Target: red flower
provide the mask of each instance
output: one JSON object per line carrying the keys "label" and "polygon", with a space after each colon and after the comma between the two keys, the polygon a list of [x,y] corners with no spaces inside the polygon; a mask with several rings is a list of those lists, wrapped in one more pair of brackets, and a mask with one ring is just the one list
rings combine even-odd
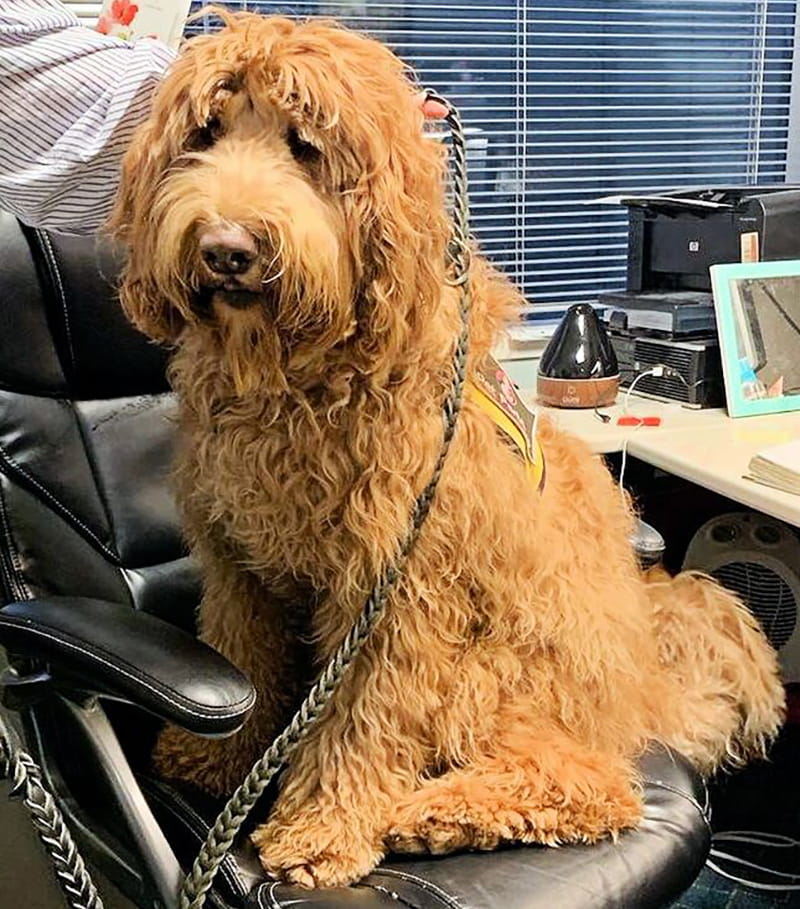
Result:
{"label": "red flower", "polygon": [[101,14],[96,25],[96,30],[102,34],[109,34],[112,23],[108,16]]}
{"label": "red flower", "polygon": [[131,24],[139,10],[137,5],[127,0],[113,0],[111,7],[111,15],[114,20],[123,25],[127,26]]}

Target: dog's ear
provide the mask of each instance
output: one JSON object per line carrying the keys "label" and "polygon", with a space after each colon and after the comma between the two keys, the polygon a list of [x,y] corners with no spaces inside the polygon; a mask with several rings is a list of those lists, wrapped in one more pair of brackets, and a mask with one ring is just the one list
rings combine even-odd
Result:
{"label": "dog's ear", "polygon": [[160,92],[149,120],[138,129],[123,159],[120,186],[107,228],[114,240],[125,249],[126,263],[121,275],[120,298],[128,318],[143,332],[155,340],[169,343],[175,340],[183,325],[183,317],[174,304],[166,298],[164,288],[158,286],[153,274],[153,263],[158,261],[155,249],[159,236],[152,216],[159,185],[169,166],[181,152],[186,136],[192,128],[193,116],[185,88],[181,98],[171,91],[169,100]]}
{"label": "dog's ear", "polygon": [[350,210],[347,220],[351,230],[350,243],[361,277],[356,303],[358,330],[355,345],[362,358],[371,359],[373,363],[388,362],[392,346],[402,350],[410,334],[430,323],[431,315],[440,304],[445,271],[445,250],[450,234],[450,222],[445,209],[446,150],[437,139],[423,136],[423,117],[410,86],[400,74],[387,69],[383,80],[384,96],[374,91],[355,100],[352,111],[341,97],[339,126],[345,147],[349,145],[360,174],[341,199]]}
{"label": "dog's ear", "polygon": [[[206,65],[203,53],[204,42],[201,38],[187,44],[187,50],[176,62],[155,97],[150,117],[137,131],[123,159],[119,191],[107,227],[113,238],[125,248],[127,257],[121,280],[120,295],[126,314],[138,328],[153,339],[163,342],[174,342],[183,325],[185,303],[172,273],[159,274],[158,264],[170,260],[163,249],[155,218],[159,189],[166,173],[180,165],[180,157],[201,147],[203,132],[238,87],[237,76],[215,61]],[[180,256],[180,250],[173,250],[173,256]]]}
{"label": "dog's ear", "polygon": [[439,141],[422,136],[422,117],[404,84],[403,93],[395,103],[402,108],[400,112],[380,111],[360,132],[364,144],[357,154],[367,166],[351,197],[357,213],[351,222],[359,225],[363,279],[356,311],[363,352],[381,358],[392,345],[403,346],[408,335],[430,323],[430,316],[440,304],[445,272],[445,249],[450,233],[450,223],[445,211],[444,196],[446,153]]}
{"label": "dog's ear", "polygon": [[179,313],[166,299],[153,279],[151,266],[154,256],[155,229],[148,227],[148,213],[152,208],[154,193],[169,157],[166,138],[159,134],[153,123],[146,123],[138,132],[124,158],[120,188],[109,224],[112,237],[125,248],[126,257],[119,288],[121,302],[128,318],[144,333],[155,340],[169,343],[176,339],[183,321]]}

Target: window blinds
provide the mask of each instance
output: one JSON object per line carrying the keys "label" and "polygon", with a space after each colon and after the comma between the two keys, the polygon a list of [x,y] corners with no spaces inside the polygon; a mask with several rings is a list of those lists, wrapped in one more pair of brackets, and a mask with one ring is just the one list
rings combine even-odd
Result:
{"label": "window blinds", "polygon": [[[529,301],[528,316],[557,311],[573,301],[596,301],[599,292],[624,287],[627,220],[625,209],[597,203],[599,197],[691,186],[765,184],[785,181],[797,0],[403,0],[385,3],[357,0],[288,3],[277,0],[229,0],[225,5],[267,13],[332,16],[387,41],[418,73],[420,82],[446,94],[460,109],[468,128],[473,228],[485,252],[521,286]],[[69,4],[89,16],[98,4],[73,2]],[[191,29],[214,28],[214,21],[199,21]]]}
{"label": "window blinds", "polygon": [[556,310],[583,299],[592,303],[602,291],[624,287],[628,213],[620,207],[597,204],[599,196],[695,186],[773,183],[785,180],[796,0],[407,0],[388,4],[363,0],[288,4],[269,0],[250,0],[237,6],[266,12],[335,16],[386,41],[417,70],[421,83],[435,87],[458,105],[471,132],[469,143],[470,184],[474,229],[485,252],[522,287],[530,303],[528,315]]}

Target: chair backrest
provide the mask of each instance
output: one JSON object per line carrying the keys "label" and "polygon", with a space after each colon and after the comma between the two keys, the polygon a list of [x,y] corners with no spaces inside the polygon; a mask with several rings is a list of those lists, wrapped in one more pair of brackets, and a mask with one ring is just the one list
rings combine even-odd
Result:
{"label": "chair backrest", "polygon": [[191,629],[199,592],[198,579],[183,544],[169,479],[174,437],[174,404],[165,379],[166,353],[134,330],[125,319],[115,293],[116,264],[111,250],[95,238],[65,237],[21,225],[14,217],[0,212],[0,557],[0,576],[4,601],[56,594],[95,597],[129,604]]}

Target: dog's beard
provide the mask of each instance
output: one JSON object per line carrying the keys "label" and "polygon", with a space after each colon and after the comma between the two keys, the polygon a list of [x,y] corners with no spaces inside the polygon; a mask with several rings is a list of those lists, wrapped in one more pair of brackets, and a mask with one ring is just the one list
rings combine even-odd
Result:
{"label": "dog's beard", "polygon": [[187,247],[188,270],[173,280],[173,297],[182,299],[187,322],[211,339],[220,359],[220,368],[228,377],[238,397],[283,394],[294,388],[306,388],[321,383],[326,354],[351,336],[357,328],[353,298],[352,264],[341,252],[341,245],[325,234],[318,245],[298,244],[292,233],[281,233],[276,226],[262,233],[252,230],[258,242],[258,258],[246,272],[228,275],[218,274],[204,264],[195,243],[195,218],[190,229],[184,229],[183,245]]}
{"label": "dog's beard", "polygon": [[280,394],[288,390],[285,372],[285,353],[277,327],[262,303],[254,303],[245,308],[238,308],[226,300],[226,291],[215,293],[211,303],[222,349],[223,368],[227,368],[237,396],[242,397],[254,394]]}

